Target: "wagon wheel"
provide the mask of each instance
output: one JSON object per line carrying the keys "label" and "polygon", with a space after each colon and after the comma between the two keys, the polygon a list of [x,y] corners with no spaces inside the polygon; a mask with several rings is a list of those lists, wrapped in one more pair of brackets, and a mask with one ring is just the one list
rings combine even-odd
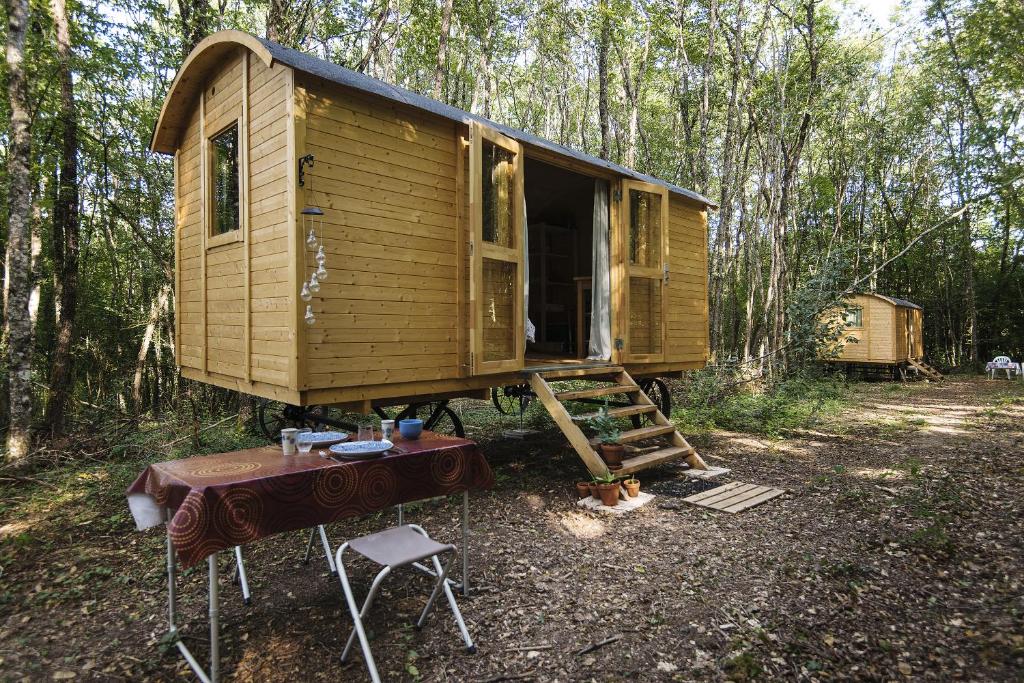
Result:
{"label": "wagon wheel", "polygon": [[261,432],[272,441],[279,442],[281,429],[289,427],[315,427],[313,420],[309,420],[307,410],[300,407],[269,400],[265,400],[258,407],[258,419]]}
{"label": "wagon wheel", "polygon": [[464,426],[457,414],[448,406],[448,401],[410,404],[393,416],[389,411],[398,407],[375,407],[374,411],[383,419],[393,419],[397,422],[402,419],[418,418],[424,421],[424,429],[440,434],[464,437],[465,433]]}
{"label": "wagon wheel", "polygon": [[533,398],[528,385],[527,384],[491,388],[491,401],[501,414],[519,416],[525,413]]}
{"label": "wagon wheel", "polygon": [[[305,426],[309,426],[315,431],[333,431],[340,430],[351,433],[355,433],[358,429],[358,425],[339,419],[341,413],[336,413],[336,409],[323,405],[309,407],[305,412]],[[331,414],[333,410],[336,414]]]}
{"label": "wagon wheel", "polygon": [[[671,395],[665,382],[658,378],[641,379],[638,383],[641,389],[666,417],[670,417],[671,413]],[[631,419],[635,428],[639,428],[644,420],[651,421],[650,415],[639,416],[635,414]]]}

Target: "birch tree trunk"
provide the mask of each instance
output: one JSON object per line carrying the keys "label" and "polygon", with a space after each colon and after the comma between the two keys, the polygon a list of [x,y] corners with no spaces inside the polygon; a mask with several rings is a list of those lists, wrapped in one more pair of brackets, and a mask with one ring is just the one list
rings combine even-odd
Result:
{"label": "birch tree trunk", "polygon": [[8,153],[9,206],[7,249],[6,255],[8,295],[5,316],[5,327],[8,337],[9,405],[10,417],[7,438],[7,460],[13,462],[23,460],[29,452],[32,403],[31,387],[32,331],[29,309],[31,264],[31,242],[30,233],[31,211],[31,138],[27,84],[24,69],[26,32],[29,14],[28,0],[7,0],[8,27],[6,49],[9,106],[11,111],[10,145]]}
{"label": "birch tree trunk", "polygon": [[164,283],[151,305],[149,315],[137,358],[135,374],[133,381],[132,395],[133,403],[137,411],[141,411],[142,399],[142,388],[143,376],[150,347],[152,343],[162,314],[166,310],[170,295],[170,285]]}
{"label": "birch tree trunk", "polygon": [[79,271],[79,251],[78,122],[71,63],[70,27],[65,0],[51,0],[51,9],[55,27],[61,97],[60,125],[62,129],[62,153],[57,198],[53,211],[53,259],[55,282],[56,320],[57,331],[50,376],[50,392],[45,413],[46,428],[54,435],[63,431],[73,372],[72,349],[75,333]]}

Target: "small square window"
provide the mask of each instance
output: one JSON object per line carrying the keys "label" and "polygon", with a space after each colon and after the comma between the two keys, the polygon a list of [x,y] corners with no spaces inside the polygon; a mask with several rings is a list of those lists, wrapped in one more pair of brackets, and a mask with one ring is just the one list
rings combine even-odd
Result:
{"label": "small square window", "polygon": [[847,327],[854,327],[859,328],[863,326],[862,321],[862,308],[858,307],[847,310],[845,317],[845,323]]}
{"label": "small square window", "polygon": [[646,267],[657,267],[660,260],[661,242],[661,195],[635,190],[629,190],[629,261],[631,265]]}
{"label": "small square window", "polygon": [[236,123],[210,139],[212,158],[212,219],[210,229],[212,237],[239,229],[239,152],[238,125]]}

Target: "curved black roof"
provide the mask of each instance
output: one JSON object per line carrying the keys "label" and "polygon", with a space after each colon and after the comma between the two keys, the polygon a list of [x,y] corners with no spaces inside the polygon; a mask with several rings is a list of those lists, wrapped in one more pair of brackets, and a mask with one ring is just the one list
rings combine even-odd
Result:
{"label": "curved black roof", "polygon": [[302,72],[348,87],[404,104],[457,122],[466,123],[473,121],[483,123],[518,141],[612,171],[625,176],[665,187],[671,192],[684,196],[713,208],[718,208],[717,204],[703,195],[654,177],[643,174],[615,163],[574,150],[521,130],[511,128],[408,90],[387,83],[366,75],[265,39],[253,36],[271,53],[274,60]]}

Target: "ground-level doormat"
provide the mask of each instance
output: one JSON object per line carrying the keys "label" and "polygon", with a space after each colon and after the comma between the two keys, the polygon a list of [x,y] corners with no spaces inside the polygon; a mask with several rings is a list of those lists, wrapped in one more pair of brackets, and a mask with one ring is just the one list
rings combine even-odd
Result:
{"label": "ground-level doormat", "polygon": [[683,498],[684,502],[701,507],[732,513],[736,513],[762,504],[786,492],[782,489],[739,482],[734,482]]}

